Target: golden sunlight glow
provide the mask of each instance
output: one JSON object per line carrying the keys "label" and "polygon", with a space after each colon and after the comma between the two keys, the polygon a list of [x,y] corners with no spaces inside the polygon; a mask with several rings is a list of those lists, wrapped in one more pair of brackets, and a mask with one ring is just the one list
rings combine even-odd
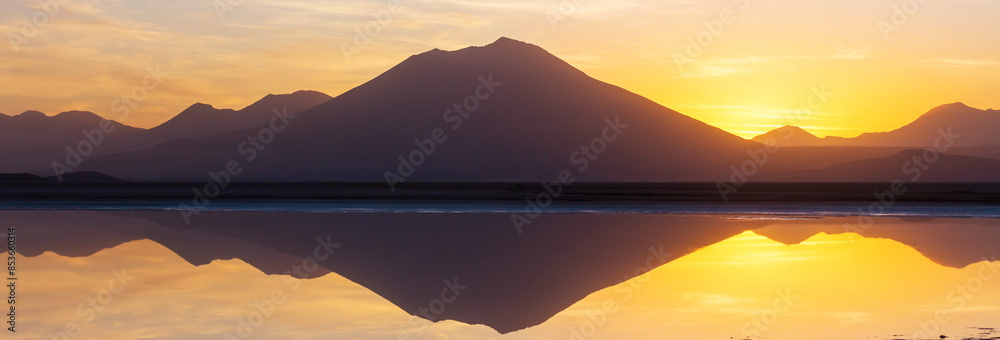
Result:
{"label": "golden sunlight glow", "polygon": [[[656,338],[642,334],[671,334],[684,339],[703,338],[707,339],[755,337],[782,339],[838,339],[861,338],[867,335],[893,335],[935,337],[942,331],[952,334],[965,334],[972,327],[994,324],[1000,298],[1000,263],[982,262],[961,270],[941,267],[905,245],[882,239],[852,239],[853,234],[831,235],[820,234],[798,245],[786,246],[750,232],[720,242],[650,272],[646,282],[629,282],[595,293],[563,313],[563,317],[585,324],[586,318],[569,316],[599,309],[603,301],[615,301],[623,318],[610,317],[600,334],[615,334],[622,338]],[[977,290],[961,302],[954,291],[972,281]],[[949,322],[942,325],[933,321],[937,311],[944,311]],[[622,292],[634,292],[632,298]]]}

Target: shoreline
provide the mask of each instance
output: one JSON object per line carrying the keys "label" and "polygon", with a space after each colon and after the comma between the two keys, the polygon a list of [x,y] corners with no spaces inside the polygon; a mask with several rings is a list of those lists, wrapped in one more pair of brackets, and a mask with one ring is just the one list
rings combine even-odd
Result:
{"label": "shoreline", "polygon": [[[545,196],[554,202],[571,203],[624,203],[679,202],[724,203],[874,202],[880,199],[877,193],[888,193],[892,183],[747,183],[737,191],[728,193],[726,202],[714,183],[579,183],[561,188],[557,191],[548,190],[538,183],[416,183],[398,184],[394,193],[383,183],[232,183],[223,187],[211,201],[249,201],[354,202],[524,202],[526,198]],[[60,201],[93,202],[124,200],[149,201],[191,201],[195,191],[204,188],[204,183],[124,183],[0,183],[0,202],[45,202]],[[1000,183],[910,183],[903,194],[880,198],[897,202],[910,202],[1000,205]]]}

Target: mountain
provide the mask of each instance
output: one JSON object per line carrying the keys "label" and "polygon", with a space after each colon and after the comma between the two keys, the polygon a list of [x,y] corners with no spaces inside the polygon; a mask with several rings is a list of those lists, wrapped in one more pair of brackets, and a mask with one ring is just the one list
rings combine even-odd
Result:
{"label": "mountain", "polygon": [[[76,147],[87,139],[82,131],[98,131],[104,119],[94,113],[82,111],[71,111],[49,116],[37,111],[27,111],[17,116],[0,116],[0,158],[11,161],[0,162],[0,173],[11,173],[30,172],[49,167],[53,161],[63,161],[67,153],[66,147]],[[106,136],[102,142],[106,142],[115,136],[130,136],[143,132],[143,129],[136,128],[113,121],[107,121],[114,129],[114,133]]]}
{"label": "mountain", "polygon": [[752,140],[757,142],[766,144],[773,143],[782,146],[819,146],[824,145],[823,140],[801,128],[794,126],[784,126],[753,138]]}
{"label": "mountain", "polygon": [[866,133],[852,139],[849,143],[868,146],[891,146],[928,147],[933,145],[943,131],[949,131],[962,136],[955,139],[955,146],[1000,145],[1000,112],[993,110],[981,110],[970,107],[962,103],[954,103],[940,106],[931,110],[913,122],[893,131],[882,133]]}
{"label": "mountain", "polygon": [[[147,150],[102,156],[83,163],[80,170],[97,171],[128,180],[207,181],[209,173],[224,170],[228,161],[239,162],[239,181],[354,181],[385,182],[387,177],[416,181],[554,181],[566,170],[578,181],[705,181],[726,178],[730,166],[747,160],[747,150],[761,146],[669,109],[623,89],[594,79],[537,46],[503,37],[490,45],[447,52],[439,49],[415,55],[368,82],[318,106],[289,118],[279,132],[266,126],[194,140],[174,140]],[[270,141],[251,147],[251,138]]]}
{"label": "mountain", "polygon": [[186,138],[200,138],[220,133],[247,129],[267,122],[273,115],[273,109],[282,110],[286,108],[291,113],[301,112],[314,107],[333,98],[323,93],[314,91],[298,91],[291,94],[274,95],[270,94],[250,105],[237,111],[226,109],[220,110],[205,104],[197,104],[193,105],[170,120],[150,130],[145,137],[161,136],[165,139]]}
{"label": "mountain", "polygon": [[[77,139],[82,138],[81,130],[97,128],[104,119],[92,112],[80,111],[69,111],[50,116],[38,111],[28,111],[12,117],[4,115],[0,116],[0,140],[6,141],[39,142],[49,142],[62,140],[69,136]],[[131,127],[114,121],[110,121],[111,126],[114,126],[116,133],[125,134],[130,134],[142,131],[142,129]]]}
{"label": "mountain", "polygon": [[[73,172],[62,175],[62,183],[115,183],[124,182],[119,179],[96,172]],[[0,183],[24,183],[28,182],[33,183],[58,183],[59,179],[55,177],[41,177],[33,174],[23,173],[0,173]]]}
{"label": "mountain", "polygon": [[808,146],[798,147],[786,146],[780,148],[769,156],[766,163],[761,166],[761,173],[774,172],[819,169],[844,163],[892,156],[905,149],[898,147],[852,147]]}
{"label": "mountain", "polygon": [[854,138],[826,137],[818,140],[808,137],[798,138],[799,132],[793,134],[796,138],[788,139],[783,137],[790,129],[805,131],[795,127],[783,127],[756,137],[752,140],[758,141],[774,137],[780,146],[859,146],[904,147],[932,147],[940,135],[950,133],[962,136],[955,139],[954,146],[1000,145],[1000,111],[975,109],[962,103],[953,103],[936,107],[909,124],[889,132],[865,133]]}
{"label": "mountain", "polygon": [[954,147],[946,151],[946,153],[950,154],[970,156],[987,158],[1000,159],[1000,145],[978,145],[980,146],[958,147]]}
{"label": "mountain", "polygon": [[173,139],[192,138],[200,138],[222,133],[242,130],[266,123],[273,115],[273,109],[286,110],[292,114],[298,113],[316,106],[332,98],[324,93],[313,91],[298,91],[291,94],[274,95],[270,94],[250,105],[240,110],[224,109],[217,109],[208,104],[196,103],[168,121],[145,132],[125,139],[110,148],[103,153],[139,150],[148,148]]}
{"label": "mountain", "polygon": [[925,149],[907,149],[888,157],[853,161],[814,170],[780,171],[764,174],[751,180],[766,182],[891,182],[898,180],[905,182],[1000,182],[1000,160],[988,158],[931,153]]}
{"label": "mountain", "polygon": [[[102,173],[94,172],[73,172],[61,175],[61,183],[123,183],[122,179],[115,178]],[[60,182],[60,178],[52,177],[46,177],[45,179],[55,182]]]}
{"label": "mountain", "polygon": [[[84,143],[94,146],[89,157],[126,151],[143,150],[173,139],[197,138],[244,129],[267,122],[274,109],[287,109],[289,114],[295,114],[330,99],[328,95],[314,91],[300,91],[290,94],[270,95],[238,111],[226,109],[220,110],[205,104],[195,104],[165,123],[148,130],[135,128],[111,121],[114,130],[102,136],[99,145]],[[89,112],[72,111],[49,117],[37,111],[28,111],[20,115],[12,117],[0,115],[0,158],[18,160],[14,162],[0,163],[0,173],[33,172],[48,176],[53,174],[51,167],[52,162],[67,163],[67,147],[78,148],[79,144],[88,140],[83,131],[99,129],[103,118]]]}

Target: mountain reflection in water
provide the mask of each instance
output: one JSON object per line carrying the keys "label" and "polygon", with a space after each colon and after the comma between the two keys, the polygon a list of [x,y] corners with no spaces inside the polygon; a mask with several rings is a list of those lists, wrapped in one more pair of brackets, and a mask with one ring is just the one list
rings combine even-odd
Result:
{"label": "mountain reflection in water", "polygon": [[376,214],[268,212],[204,212],[189,226],[174,212],[2,211],[0,221],[17,227],[20,234],[20,324],[25,338],[233,338],[449,338],[690,339],[762,337],[783,339],[812,338],[881,338],[997,337],[1000,324],[1000,261],[1000,220],[875,218],[871,226],[859,225],[856,218],[776,220],[674,215],[543,215],[519,235],[507,214]]}

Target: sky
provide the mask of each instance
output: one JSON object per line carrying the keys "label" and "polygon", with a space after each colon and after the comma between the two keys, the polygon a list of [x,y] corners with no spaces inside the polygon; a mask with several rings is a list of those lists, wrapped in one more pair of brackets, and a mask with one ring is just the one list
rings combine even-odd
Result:
{"label": "sky", "polygon": [[0,5],[0,114],[15,115],[27,110],[39,110],[51,115],[68,110],[85,110],[135,127],[150,128],[162,123],[198,101],[220,108],[242,108],[266,95],[313,89],[335,96],[361,84],[412,55],[436,48],[451,50],[488,44],[503,36],[539,45],[595,78],[625,88],[689,116],[747,138],[784,125],[798,125],[819,136],[846,136],[898,128],[938,105],[959,102],[981,109],[1000,108],[1000,20],[1000,0],[807,0],[497,0],[357,0],[335,1],[275,0],[5,0]]}

